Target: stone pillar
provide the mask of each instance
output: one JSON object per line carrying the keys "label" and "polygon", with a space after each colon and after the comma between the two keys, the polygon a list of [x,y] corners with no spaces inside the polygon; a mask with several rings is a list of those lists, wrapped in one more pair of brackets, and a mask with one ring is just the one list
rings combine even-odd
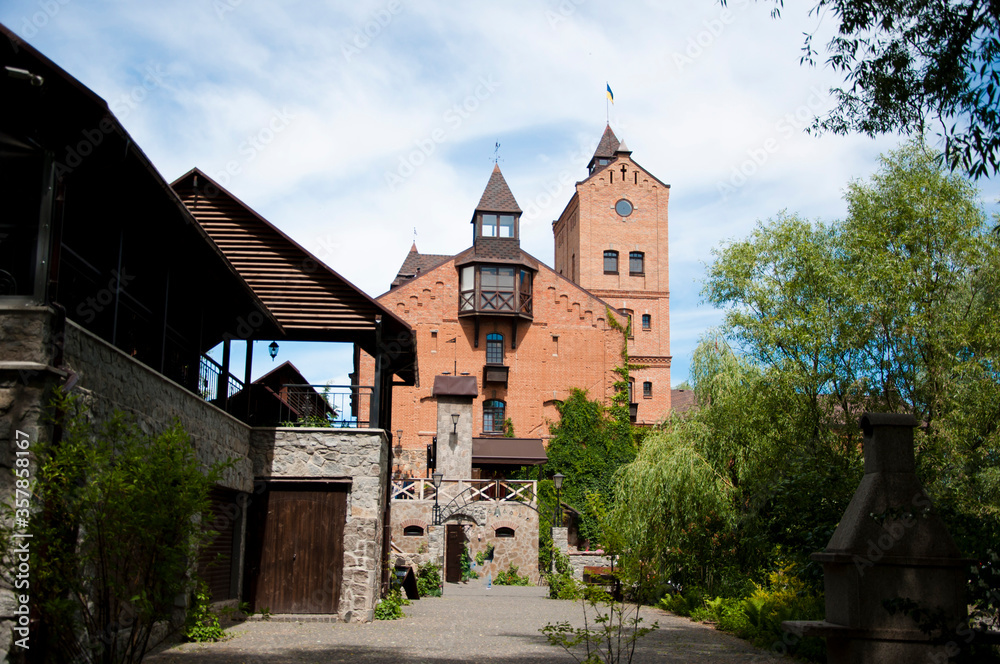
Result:
{"label": "stone pillar", "polygon": [[918,424],[913,416],[869,413],[860,419],[864,437],[865,474],[825,551],[811,555],[812,559],[823,564],[825,581],[826,621],[790,621],[782,624],[787,631],[826,638],[828,664],[896,663],[947,660],[946,647],[932,647],[918,625],[902,610],[891,615],[882,602],[907,598],[930,610],[942,610],[948,625],[957,626],[966,618],[965,573],[970,561],[962,559],[944,523],[936,514],[914,471],[913,428]]}
{"label": "stone pillar", "polygon": [[[436,376],[433,392],[437,402],[437,472],[442,473],[445,479],[470,479],[472,474],[472,446],[473,420],[472,403],[478,392],[475,376]],[[453,421],[453,414],[459,415],[457,425]]]}

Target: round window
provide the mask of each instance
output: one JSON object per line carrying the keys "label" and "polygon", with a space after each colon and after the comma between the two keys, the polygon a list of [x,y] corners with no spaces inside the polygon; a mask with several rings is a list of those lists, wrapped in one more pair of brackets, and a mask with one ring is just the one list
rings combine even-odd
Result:
{"label": "round window", "polygon": [[624,199],[620,199],[615,205],[615,209],[618,214],[623,217],[627,217],[633,212],[633,207],[629,200]]}

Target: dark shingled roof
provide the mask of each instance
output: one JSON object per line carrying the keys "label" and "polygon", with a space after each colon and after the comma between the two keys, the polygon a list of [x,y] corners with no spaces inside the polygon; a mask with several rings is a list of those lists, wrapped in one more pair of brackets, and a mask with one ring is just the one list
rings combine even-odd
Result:
{"label": "dark shingled roof", "polygon": [[595,152],[592,160],[598,158],[612,158],[619,147],[620,143],[618,139],[610,127],[610,125],[607,125]]}
{"label": "dark shingled roof", "polygon": [[671,411],[678,414],[682,414],[697,408],[698,406],[696,397],[694,391],[689,389],[671,389]]}
{"label": "dark shingled roof", "polygon": [[391,285],[390,290],[395,288],[407,282],[422,273],[429,271],[445,262],[451,258],[451,256],[445,255],[423,254],[419,253],[414,242],[410,250]]}
{"label": "dark shingled roof", "polygon": [[474,398],[478,396],[477,381],[475,376],[452,376],[438,375],[434,377],[434,383],[432,391],[432,396],[468,396]]}
{"label": "dark shingled roof", "polygon": [[537,261],[521,250],[517,238],[479,238],[474,246],[469,248],[454,257],[456,267],[475,262],[522,264],[537,271],[538,267]]}
{"label": "dark shingled roof", "polygon": [[492,174],[476,209],[479,212],[499,212],[522,213],[497,164],[495,164]]}

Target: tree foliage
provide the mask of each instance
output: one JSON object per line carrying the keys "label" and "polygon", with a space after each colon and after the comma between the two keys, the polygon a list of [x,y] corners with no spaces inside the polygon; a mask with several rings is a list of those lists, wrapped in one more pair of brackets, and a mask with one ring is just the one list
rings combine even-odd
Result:
{"label": "tree foliage", "polygon": [[[857,132],[870,136],[894,133],[920,135],[932,128],[943,140],[943,153],[948,165],[975,177],[996,174],[1000,157],[1000,7],[995,0],[906,0],[816,0],[811,13],[837,22],[837,33],[826,46],[827,63],[845,78],[845,86],[832,90],[838,104],[827,117],[815,120],[814,128],[841,134]],[[805,39],[802,61],[813,64],[818,56],[809,33]],[[774,0],[773,15],[779,15],[785,0]]]}
{"label": "tree foliage", "polygon": [[647,437],[634,463],[621,469],[614,518],[635,545],[637,554],[673,580],[735,593],[741,580],[763,582],[769,572],[791,562],[796,573],[819,591],[821,573],[806,556],[824,547],[860,480],[862,467],[856,417],[866,411],[911,412],[923,425],[917,431],[918,473],[965,553],[981,559],[1000,533],[1000,348],[996,323],[1000,280],[1000,244],[970,182],[947,171],[921,142],[913,142],[883,157],[880,170],[867,181],[854,181],[847,187],[848,218],[825,225],[785,213],[758,225],[748,238],[717,249],[704,291],[707,301],[726,309],[724,328],[703,338],[693,359],[691,375],[700,408],[691,414],[671,419],[661,430]]}
{"label": "tree foliage", "polygon": [[208,490],[219,476],[221,465],[204,472],[188,436],[178,424],[157,435],[144,434],[135,423],[118,411],[102,422],[95,422],[77,397],[57,393],[53,403],[56,427],[63,433],[54,441],[37,443],[38,482],[32,491],[38,509],[28,527],[33,536],[31,558],[33,607],[38,611],[39,627],[32,644],[42,650],[35,662],[140,662],[149,646],[154,623],[174,618],[176,599],[194,588],[196,581],[189,576],[190,564],[211,532],[204,531],[196,517],[209,515]]}

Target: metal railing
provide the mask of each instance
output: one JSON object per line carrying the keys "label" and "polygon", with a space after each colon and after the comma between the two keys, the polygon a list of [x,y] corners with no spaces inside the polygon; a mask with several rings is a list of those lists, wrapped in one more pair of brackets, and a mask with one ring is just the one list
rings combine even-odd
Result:
{"label": "metal railing", "polygon": [[[438,498],[439,503],[447,503],[462,495],[465,503],[485,501],[502,502],[518,502],[534,505],[537,501],[537,482],[533,480],[486,480],[462,479],[460,480],[443,480]],[[423,478],[393,480],[391,494],[392,500],[405,500],[434,501],[436,491],[431,479]]]}
{"label": "metal railing", "polygon": [[219,388],[224,385],[227,389],[226,397],[230,398],[243,389],[243,383],[231,374],[226,374],[228,380],[221,382],[224,371],[223,367],[209,356],[202,354],[200,362],[198,385],[199,394],[207,401],[216,401],[224,395]]}
{"label": "metal railing", "polygon": [[270,390],[280,403],[279,426],[312,426],[346,428],[365,428],[369,426],[370,399],[373,393],[373,386],[351,385],[323,385],[290,384],[282,386],[278,391]]}

